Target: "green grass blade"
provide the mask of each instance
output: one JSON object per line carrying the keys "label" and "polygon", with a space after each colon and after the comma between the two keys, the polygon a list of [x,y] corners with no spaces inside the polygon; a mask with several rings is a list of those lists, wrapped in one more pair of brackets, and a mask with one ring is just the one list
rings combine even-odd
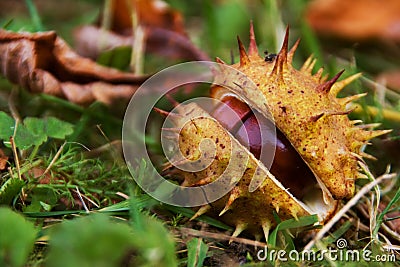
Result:
{"label": "green grass blade", "polygon": [[190,267],[199,267],[203,266],[204,261],[207,255],[208,247],[203,241],[201,238],[194,238],[187,242],[188,255],[188,259],[187,266]]}
{"label": "green grass blade", "polygon": [[86,214],[86,211],[82,210],[66,210],[62,211],[55,211],[37,212],[26,212],[22,213],[27,217],[36,218],[46,218],[62,216],[71,215],[75,215]]}
{"label": "green grass blade", "polygon": [[33,0],[25,0],[25,1],[31,17],[33,25],[34,25],[36,31],[44,31],[44,27],[41,20],[40,16],[36,8],[36,7],[32,1]]}
{"label": "green grass blade", "polygon": [[[150,196],[146,194],[142,194],[144,195],[136,196],[134,197],[136,202],[135,205],[140,209],[144,208],[145,207],[150,207],[155,205],[159,203],[159,202]],[[125,200],[110,206],[100,209],[99,212],[112,212],[129,211],[130,209],[130,200]]]}
{"label": "green grass blade", "polygon": [[280,222],[277,226],[272,232],[269,236],[268,240],[268,244],[272,246],[273,247],[275,247],[277,242],[277,235],[279,231],[307,226],[311,225],[319,221],[317,215],[309,215],[311,216],[306,216],[298,218],[298,220],[294,219],[291,219]]}
{"label": "green grass blade", "polygon": [[389,211],[394,204],[399,201],[400,197],[400,188],[398,188],[398,189],[394,196],[389,203],[381,213],[377,216],[375,229],[374,230],[374,236],[376,236],[377,235],[382,223],[383,223],[384,219],[384,217]]}
{"label": "green grass blade", "polygon": [[324,242],[328,244],[335,242],[338,239],[346,232],[349,230],[352,225],[353,224],[349,221],[346,221],[343,225],[339,226],[341,227],[329,236],[325,238],[324,237]]}
{"label": "green grass blade", "polygon": [[305,44],[305,46],[303,46],[307,48],[307,54],[311,55],[312,54],[317,60],[315,68],[318,69],[323,65],[323,58],[320,44],[317,37],[311,28],[308,23],[304,22],[301,25],[302,39]]}
{"label": "green grass blade", "polygon": [[[232,230],[232,227],[229,226],[217,220],[205,215],[201,215],[200,217],[196,218],[196,220],[201,221],[213,226],[217,227],[221,229],[228,230]],[[175,213],[177,213],[181,214],[186,217],[191,218],[195,213],[196,212],[188,208],[172,206],[170,205],[165,205],[165,208]]]}

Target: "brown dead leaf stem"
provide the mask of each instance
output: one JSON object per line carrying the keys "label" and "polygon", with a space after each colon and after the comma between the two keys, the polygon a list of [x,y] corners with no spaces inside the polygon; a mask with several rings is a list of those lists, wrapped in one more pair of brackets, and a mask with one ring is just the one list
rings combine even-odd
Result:
{"label": "brown dead leaf stem", "polygon": [[18,33],[2,30],[0,30],[0,73],[12,82],[21,86],[32,92],[49,94],[65,98],[70,101],[79,104],[89,104],[95,101],[100,101],[107,104],[110,104],[121,98],[128,99],[145,80],[148,76],[137,76],[99,65],[90,59],[82,57],[75,53],[66,43],[62,38],[58,37],[54,31],[33,33]]}

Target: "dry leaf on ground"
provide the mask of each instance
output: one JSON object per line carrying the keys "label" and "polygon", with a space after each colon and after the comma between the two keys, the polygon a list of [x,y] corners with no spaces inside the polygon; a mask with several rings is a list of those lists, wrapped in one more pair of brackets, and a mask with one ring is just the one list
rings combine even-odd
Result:
{"label": "dry leaf on ground", "polygon": [[136,11],[141,25],[161,28],[185,35],[185,33],[182,15],[177,11],[169,7],[164,1],[158,0],[111,0],[112,23],[111,30],[118,33],[125,34],[123,33],[131,34],[132,22],[131,13]]}
{"label": "dry leaf on ground", "polygon": [[146,78],[143,76],[138,77],[132,74],[126,73],[113,69],[101,66],[91,60],[77,55],[54,31],[37,33],[17,33],[8,31],[0,30],[0,70],[3,75],[12,82],[17,84],[33,92],[44,93],[66,98],[72,102],[80,104],[87,104],[97,100],[109,104],[119,98],[129,98]]}
{"label": "dry leaf on ground", "polygon": [[399,69],[395,69],[397,70],[387,71],[382,73],[377,76],[376,80],[381,84],[382,84],[388,87],[397,91],[398,92],[400,92],[400,71]]}
{"label": "dry leaf on ground", "polygon": [[308,21],[313,29],[318,33],[322,35],[332,35],[346,39],[360,41],[368,39],[382,39],[391,40],[396,42],[400,42],[400,0],[387,0],[383,1],[379,0],[316,0],[311,2],[308,8],[306,16]]}
{"label": "dry leaf on ground", "polygon": [[174,59],[197,60],[209,60],[208,56],[193,44],[185,33],[182,17],[180,13],[170,8],[163,1],[157,0],[113,0],[111,3],[112,9],[110,31],[104,29],[99,26],[82,26],[75,30],[74,34],[76,51],[81,55],[92,58],[97,58],[100,52],[122,46],[132,46],[134,40],[131,15],[137,12],[139,25],[144,28],[144,36],[145,48],[147,53],[153,53],[161,56]]}
{"label": "dry leaf on ground", "polygon": [[[164,57],[175,59],[198,60],[209,60],[208,56],[192,44],[192,43],[187,37],[171,31],[160,28],[145,28],[146,52],[151,53],[158,54]],[[101,52],[123,46],[131,46],[134,41],[134,37],[121,35],[113,32],[104,30],[96,26],[86,25],[75,30],[74,35],[76,42],[76,49],[79,54],[83,56],[96,59]]]}
{"label": "dry leaf on ground", "polygon": [[6,169],[8,158],[0,148],[0,171]]}

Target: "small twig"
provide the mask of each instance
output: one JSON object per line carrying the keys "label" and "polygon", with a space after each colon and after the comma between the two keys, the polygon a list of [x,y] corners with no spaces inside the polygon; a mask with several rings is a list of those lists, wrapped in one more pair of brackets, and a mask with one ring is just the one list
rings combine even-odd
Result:
{"label": "small twig", "polygon": [[395,231],[392,230],[389,226],[384,223],[381,226],[385,232],[389,234],[393,239],[395,239],[400,242],[400,234]]}
{"label": "small twig", "polygon": [[[379,205],[381,198],[381,191],[378,185],[376,185],[375,187],[374,185],[375,195],[371,193],[370,199],[366,199],[371,202],[369,206],[368,204],[369,210],[370,231],[371,239],[373,239],[374,234],[374,230],[376,227],[377,223],[376,219],[379,211]],[[364,162],[359,161],[358,163],[370,181],[374,181],[375,179],[373,175],[370,171],[366,163]],[[384,174],[388,174],[390,170],[386,170],[389,171]],[[375,201],[376,205],[373,205]],[[375,200],[376,197],[376,202]]]}
{"label": "small twig", "polygon": [[176,251],[176,255],[177,254],[187,253],[188,249],[184,249]]}
{"label": "small twig", "polygon": [[337,214],[324,226],[310,242],[304,247],[304,251],[310,250],[315,244],[317,241],[321,240],[326,233],[333,227],[335,223],[339,221],[350,208],[357,204],[360,199],[373,188],[384,180],[386,179],[390,179],[396,176],[394,175],[396,174],[385,174],[373,181],[364,186],[355,196],[346,203],[341,210],[339,210]]}
{"label": "small twig", "polygon": [[[369,215],[367,211],[366,212],[366,207],[364,207],[364,205],[359,205],[355,208],[366,218],[369,218]],[[360,229],[363,231],[368,232],[370,231],[370,227],[369,227],[361,222],[359,222]],[[367,203],[366,203],[366,206],[370,205]],[[356,216],[355,214],[354,216]]]}
{"label": "small twig", "polygon": [[[381,189],[381,194],[383,195],[387,195],[387,193],[388,193],[395,189],[397,183],[397,179],[392,179],[387,185],[386,183],[384,188],[383,186]],[[391,168],[390,167],[392,166],[388,165],[385,172],[386,174],[390,173]]]}
{"label": "small twig", "polygon": [[[20,169],[19,157],[18,156],[14,140],[14,137],[10,137],[10,141],[12,148],[12,149],[14,156],[16,166],[18,177],[21,181],[22,179]],[[17,128],[16,126],[15,129]]]}
{"label": "small twig", "polygon": [[21,118],[19,114],[15,105],[15,100],[16,96],[18,93],[18,86],[13,86],[13,87],[9,96],[8,101],[8,105],[12,116],[16,122],[17,123],[19,123],[21,120]]}
{"label": "small twig", "polygon": [[89,210],[84,201],[80,192],[78,188],[78,187],[77,185],[75,190],[78,195],[79,198],[82,204],[84,209],[85,209],[86,213],[89,213]]}
{"label": "small twig", "polygon": [[117,153],[118,155],[121,154],[122,154],[122,141],[120,140],[114,140],[99,147],[95,148],[92,149],[87,152],[85,152],[85,156],[93,157],[97,157],[103,153],[104,153],[110,150],[111,149]]}
{"label": "small twig", "polygon": [[14,172],[13,172],[11,167],[8,167],[8,169],[10,177],[14,178],[12,177],[14,177]]}
{"label": "small twig", "polygon": [[82,195],[83,199],[84,198],[93,205],[97,208],[101,207],[95,202],[91,199],[85,195]]}
{"label": "small twig", "polygon": [[108,30],[111,28],[112,18],[113,20],[112,5],[112,1],[110,0],[105,0],[104,2],[103,17],[101,23],[101,28],[104,30]]}
{"label": "small twig", "polygon": [[66,144],[76,144],[82,147],[88,151],[90,151],[92,150],[83,144],[78,142],[68,141],[70,142],[66,142]]}
{"label": "small twig", "polygon": [[19,179],[21,179],[20,169],[19,158],[17,153],[16,146],[14,140],[15,137],[17,132],[18,126],[21,120],[20,116],[15,106],[15,98],[18,90],[18,86],[14,86],[9,97],[8,102],[9,107],[11,114],[15,121],[15,125],[13,135],[10,139],[10,144],[11,142],[12,149],[14,156]]}
{"label": "small twig", "polygon": [[46,173],[47,175],[47,173],[54,164],[55,162],[59,157],[66,143],[64,143],[59,149],[54,157],[47,168],[46,169],[41,176],[43,177]]}
{"label": "small twig", "polygon": [[241,243],[247,245],[255,246],[260,247],[264,247],[268,246],[266,243],[258,241],[243,238],[233,237],[229,235],[219,233],[215,233],[203,231],[200,231],[188,228],[180,227],[182,228],[179,228],[182,233],[187,234],[192,236],[196,236],[205,238],[209,238],[218,240],[231,241]]}
{"label": "small twig", "polygon": [[[117,140],[111,141],[102,129],[101,126],[102,125],[96,125],[97,128],[100,132],[107,142],[108,143],[100,147],[90,151],[89,153],[96,153],[96,149],[100,149],[99,153],[101,153],[101,149],[99,148],[107,148],[111,151],[112,157],[113,155],[115,159],[120,159],[122,153],[118,153],[122,151],[122,142],[121,140]],[[117,148],[117,144],[118,146],[120,148]]]}
{"label": "small twig", "polygon": [[116,195],[117,195],[126,199],[126,200],[130,199],[130,197],[124,193],[120,192],[117,192]]}
{"label": "small twig", "polygon": [[369,85],[375,92],[378,87],[381,91],[383,89],[385,93],[387,96],[397,100],[400,99],[400,94],[394,90],[391,90],[393,89],[387,87],[382,81],[371,79],[365,76],[361,76],[361,80],[365,82],[368,86]]}
{"label": "small twig", "polygon": [[400,246],[391,244],[387,244],[389,245],[383,245],[383,248],[387,250],[387,251],[391,251],[395,250],[396,251],[400,251]]}
{"label": "small twig", "polygon": [[[17,171],[18,177],[21,181],[22,179],[22,178],[21,174],[19,158],[17,152],[13,136],[10,137],[10,141],[12,148],[12,150],[14,155],[15,163]],[[24,189],[23,187],[21,190],[21,195],[20,200],[21,198],[22,203],[24,203],[25,194]],[[14,132],[14,137],[15,135],[18,123],[16,121],[16,126]],[[11,171],[11,168],[10,169]]]}
{"label": "small twig", "polygon": [[141,75],[143,72],[143,68],[145,45],[145,39],[146,37],[144,28],[140,25],[138,13],[138,8],[136,2],[127,2],[131,12],[132,28],[132,33],[134,37],[134,40],[132,44],[132,48],[130,66],[134,74]]}

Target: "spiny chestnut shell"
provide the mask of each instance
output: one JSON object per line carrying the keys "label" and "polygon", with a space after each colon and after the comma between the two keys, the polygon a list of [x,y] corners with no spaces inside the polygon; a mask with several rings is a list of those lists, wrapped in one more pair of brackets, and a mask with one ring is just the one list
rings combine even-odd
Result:
{"label": "spiny chestnut shell", "polygon": [[[337,81],[342,72],[327,82],[323,77],[321,68],[316,74],[311,74],[315,61],[310,57],[298,71],[292,65],[292,60],[299,41],[288,52],[288,29],[282,47],[278,55],[268,61],[259,56],[253,30],[251,24],[249,48],[247,52],[238,38],[240,62],[231,66],[246,75],[256,86],[255,91],[236,75],[223,70],[214,77],[216,84],[232,83],[231,89],[238,98],[267,118],[272,115],[275,125],[286,138],[315,176],[317,190],[303,199],[296,198],[279,180],[279,174],[274,175],[246,148],[222,126],[224,122],[219,123],[208,119],[210,115],[194,104],[185,105],[178,110],[181,116],[175,117],[175,123],[180,130],[179,135],[179,147],[182,153],[192,160],[199,157],[199,146],[202,139],[207,138],[214,140],[217,145],[215,159],[205,170],[196,173],[182,172],[184,186],[197,186],[207,184],[216,180],[226,167],[228,161],[242,152],[251,158],[246,164],[246,171],[243,176],[231,178],[238,182],[229,194],[214,202],[200,208],[194,217],[206,213],[219,215],[221,220],[236,227],[233,237],[245,229],[259,238],[263,232],[266,237],[270,228],[276,226],[275,211],[282,220],[313,214],[317,214],[321,223],[328,219],[336,209],[338,200],[352,197],[355,190],[355,179],[365,176],[359,172],[358,163],[366,155],[359,149],[370,139],[389,131],[371,131],[355,126],[355,122],[349,120],[347,104],[363,96],[357,95],[344,98],[336,98],[337,93],[361,75],[357,74],[341,81]],[[250,181],[255,178],[266,178],[254,192],[249,191]],[[195,113],[199,118],[188,124],[185,116]],[[216,59],[218,63],[225,64],[222,60]],[[258,97],[261,92],[265,99]]]}

